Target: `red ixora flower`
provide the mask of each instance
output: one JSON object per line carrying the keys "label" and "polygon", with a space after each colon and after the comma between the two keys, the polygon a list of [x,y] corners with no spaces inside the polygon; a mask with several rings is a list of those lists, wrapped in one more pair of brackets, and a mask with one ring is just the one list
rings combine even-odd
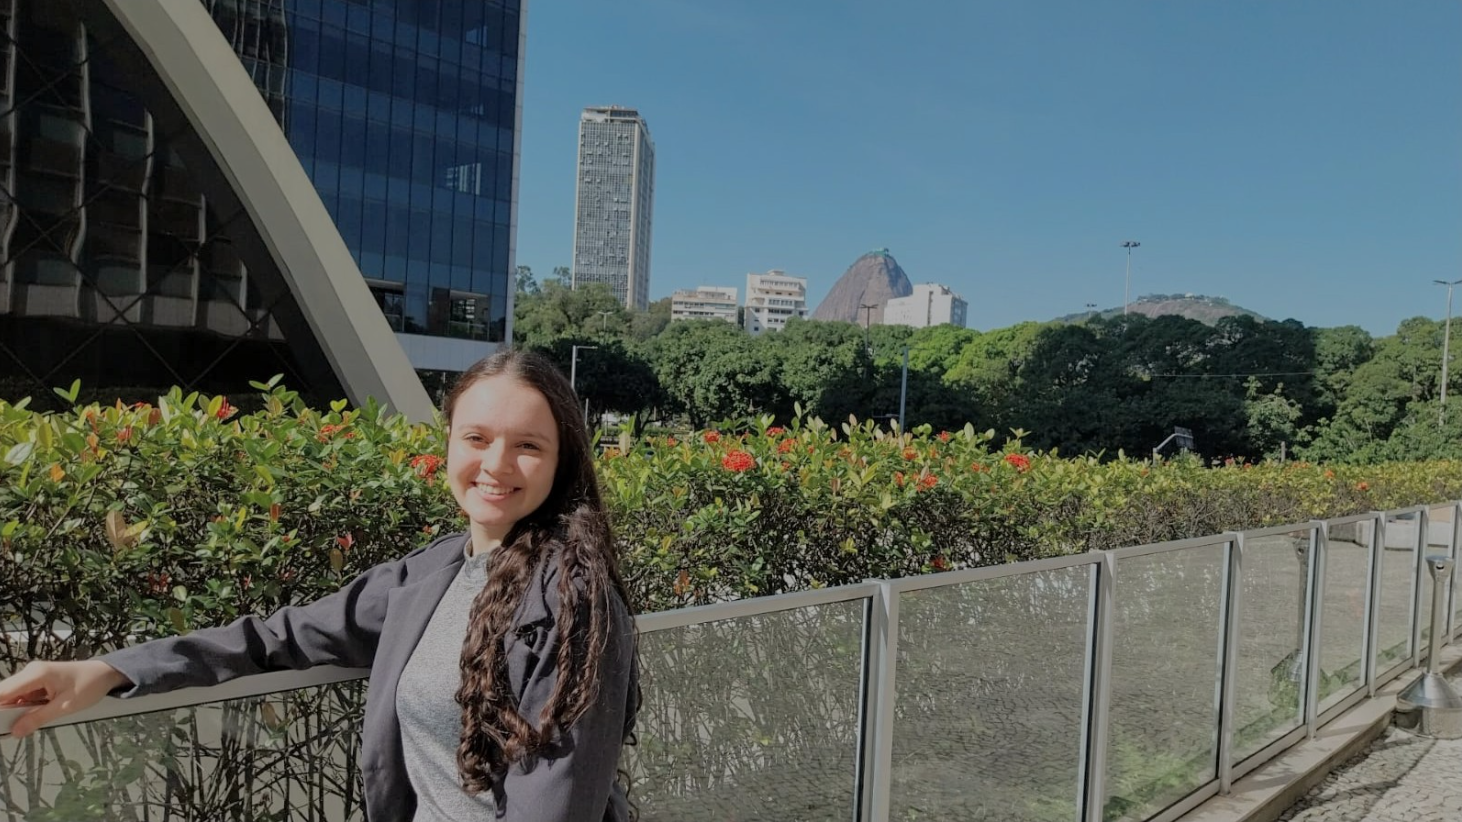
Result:
{"label": "red ixora flower", "polygon": [[440,457],[432,454],[422,454],[412,458],[410,465],[416,472],[421,477],[429,479],[433,477],[436,472],[441,466],[443,461]]}
{"label": "red ixora flower", "polygon": [[901,472],[895,472],[894,477],[895,483],[901,488],[905,483],[905,475]]}
{"label": "red ixora flower", "polygon": [[332,435],[345,429],[344,425],[327,424],[322,426],[316,438],[321,442],[327,441]]}
{"label": "red ixora flower", "polygon": [[919,486],[926,490],[931,489],[939,482],[937,476],[933,474],[922,474],[919,479]]}
{"label": "red ixora flower", "polygon": [[704,442],[708,444],[713,444],[719,442],[721,438],[720,433],[716,431],[707,431],[702,436]]}
{"label": "red ixora flower", "polygon": [[1369,491],[1370,487],[1368,482],[1362,481],[1357,483],[1355,487],[1357,491],[1364,492]]}
{"label": "red ixora flower", "polygon": [[772,426],[766,430],[766,435],[770,437],[778,436],[784,433],[785,429],[779,426]]}
{"label": "red ixora flower", "polygon": [[679,444],[675,437],[672,436],[667,438],[666,443],[667,447],[675,447]]}
{"label": "red ixora flower", "polygon": [[755,466],[755,460],[753,456],[745,451],[737,450],[732,450],[725,455],[722,460],[722,466],[728,470],[736,473],[747,471]]}
{"label": "red ixora flower", "polygon": [[912,448],[905,448],[902,453],[903,459],[911,461],[918,458],[918,452]]}
{"label": "red ixora flower", "polygon": [[780,442],[777,449],[779,454],[785,454],[791,451],[795,446],[795,441],[791,439],[787,439]]}
{"label": "red ixora flower", "polygon": [[951,433],[948,431],[941,431],[936,437],[942,442],[948,442],[951,438]]}
{"label": "red ixora flower", "polygon": [[932,559],[931,562],[931,567],[940,572],[949,570],[950,566],[946,558],[939,556]]}
{"label": "red ixora flower", "polygon": [[1028,471],[1030,467],[1030,459],[1024,455],[1012,453],[1005,456],[1004,461],[1021,472]]}
{"label": "red ixora flower", "polygon": [[975,473],[979,473],[987,470],[981,464],[977,462],[973,462],[970,466],[971,471]]}
{"label": "red ixora flower", "polygon": [[234,413],[237,409],[229,404],[226,398],[224,398],[216,414],[217,418],[220,420],[225,420]]}

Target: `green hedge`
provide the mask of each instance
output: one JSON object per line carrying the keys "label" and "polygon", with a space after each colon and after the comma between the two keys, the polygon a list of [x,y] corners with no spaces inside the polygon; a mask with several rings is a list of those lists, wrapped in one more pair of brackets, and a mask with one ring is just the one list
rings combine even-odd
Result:
{"label": "green hedge", "polygon": [[[279,385],[260,385],[259,411],[242,415],[225,398],[173,393],[152,405],[77,406],[64,413],[35,413],[22,403],[0,403],[0,619],[13,638],[0,645],[0,669],[34,656],[86,655],[134,636],[164,635],[317,598],[361,570],[463,525],[440,468],[441,425],[414,425],[373,405],[353,410],[341,401],[319,414]],[[636,608],[647,610],[1136,544],[1462,497],[1462,465],[1452,462],[1327,467],[1296,463],[1207,467],[1187,458],[1159,464],[1023,452],[1017,440],[992,452],[993,432],[920,430],[898,437],[852,421],[836,428],[801,418],[785,430],[754,419],[737,431],[703,431],[690,438],[657,437],[602,456],[601,470]]]}

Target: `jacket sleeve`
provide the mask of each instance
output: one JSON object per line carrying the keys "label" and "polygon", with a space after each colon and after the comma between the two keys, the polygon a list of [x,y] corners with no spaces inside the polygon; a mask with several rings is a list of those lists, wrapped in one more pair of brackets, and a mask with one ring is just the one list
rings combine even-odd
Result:
{"label": "jacket sleeve", "polygon": [[185,635],[152,640],[98,657],[127,677],[134,685],[114,692],[113,696],[130,697],[170,691],[179,688],[215,685],[238,677],[279,670],[302,670],[318,665],[369,667],[374,657],[385,618],[388,590],[404,584],[416,559],[444,542],[444,537],[397,560],[372,567],[335,592],[305,606],[288,606],[265,618],[247,615],[225,626],[198,630]]}
{"label": "jacket sleeve", "polygon": [[[630,705],[635,696],[636,682],[634,625],[627,608],[618,595],[610,593],[611,626],[603,658],[597,700],[573,726],[554,754],[511,766],[504,781],[498,818],[507,822],[595,822],[606,818],[621,752],[633,716]],[[523,716],[535,725],[556,684],[555,662],[558,631],[547,625],[548,638],[524,669],[519,706]],[[556,600],[556,582],[550,585],[549,600]],[[509,655],[510,676],[519,667]]]}

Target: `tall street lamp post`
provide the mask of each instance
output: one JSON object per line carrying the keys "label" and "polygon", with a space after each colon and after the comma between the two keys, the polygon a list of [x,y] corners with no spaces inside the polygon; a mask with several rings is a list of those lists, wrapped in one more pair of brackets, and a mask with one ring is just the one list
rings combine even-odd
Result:
{"label": "tall street lamp post", "polygon": [[[571,371],[570,378],[571,390],[576,391],[576,382],[577,358],[579,350],[594,350],[598,348],[597,346],[583,345],[572,345],[571,358]],[[587,396],[584,399],[584,417],[587,421]]]}
{"label": "tall street lamp post", "polygon": [[607,311],[597,311],[596,313],[600,315],[602,319],[601,330],[607,333],[607,318],[615,313],[612,309]]}
{"label": "tall street lamp post", "polygon": [[1442,358],[1439,418],[1439,427],[1444,426],[1445,422],[1445,408],[1448,378],[1450,326],[1452,311],[1452,304],[1453,288],[1462,283],[1462,279],[1452,281],[1434,280],[1435,284],[1445,286],[1447,290],[1447,298],[1446,319],[1444,329],[1444,348]]}
{"label": "tall street lamp post", "polygon": [[1128,313],[1130,302],[1130,273],[1132,249],[1140,246],[1140,242],[1128,240],[1121,243],[1121,247],[1126,248],[1126,274],[1124,292],[1124,318]]}

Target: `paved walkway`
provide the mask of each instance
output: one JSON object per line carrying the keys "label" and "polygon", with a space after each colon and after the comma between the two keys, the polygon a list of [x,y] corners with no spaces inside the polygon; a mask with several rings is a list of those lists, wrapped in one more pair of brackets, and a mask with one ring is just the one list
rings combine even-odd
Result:
{"label": "paved walkway", "polygon": [[1414,735],[1393,726],[1364,752],[1345,763],[1280,818],[1284,822],[1453,822],[1462,818],[1462,740],[1435,740]]}

